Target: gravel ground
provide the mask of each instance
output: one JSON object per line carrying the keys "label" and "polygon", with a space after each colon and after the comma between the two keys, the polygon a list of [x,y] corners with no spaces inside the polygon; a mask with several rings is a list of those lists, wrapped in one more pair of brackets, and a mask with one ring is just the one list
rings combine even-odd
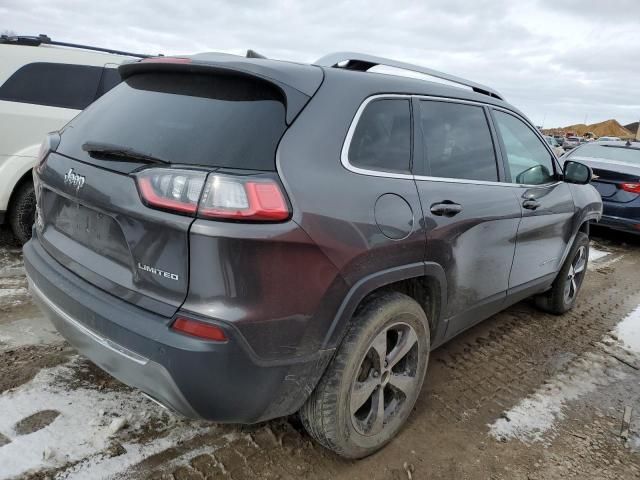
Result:
{"label": "gravel ground", "polygon": [[29,300],[20,250],[12,246],[7,234],[0,229],[0,478],[241,479],[476,479],[551,479],[578,478],[615,479],[640,478],[640,239],[602,231],[595,232],[590,267],[576,309],[560,318],[541,313],[525,301],[469,330],[432,354],[424,390],[405,429],[380,453],[358,462],[342,460],[314,444],[294,417],[249,427],[225,426],[187,420],[174,416],[104,373],[74,353]]}

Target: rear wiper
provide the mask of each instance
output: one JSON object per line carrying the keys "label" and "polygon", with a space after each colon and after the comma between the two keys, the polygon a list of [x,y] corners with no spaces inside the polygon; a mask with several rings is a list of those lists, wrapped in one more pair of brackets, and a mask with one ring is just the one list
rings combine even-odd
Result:
{"label": "rear wiper", "polygon": [[113,157],[117,157],[116,160],[127,161],[138,161],[146,163],[152,163],[169,164],[170,162],[136,150],[131,148],[108,143],[88,141],[82,145],[82,149],[90,154],[95,154]]}

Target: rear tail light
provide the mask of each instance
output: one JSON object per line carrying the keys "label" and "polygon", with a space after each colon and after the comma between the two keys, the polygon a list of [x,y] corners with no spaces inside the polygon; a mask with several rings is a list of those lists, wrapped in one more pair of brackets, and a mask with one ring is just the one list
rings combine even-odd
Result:
{"label": "rear tail light", "polygon": [[619,186],[622,190],[633,193],[640,194],[640,183],[621,183]]}
{"label": "rear tail light", "polygon": [[259,176],[236,176],[211,174],[207,177],[206,172],[163,168],[150,168],[138,173],[136,177],[140,196],[148,206],[183,214],[194,215],[203,218],[246,221],[281,221],[287,219],[290,215],[289,207],[283,192],[278,182],[272,178]]}
{"label": "rear tail light", "polygon": [[179,316],[174,322],[171,327],[172,329],[181,333],[196,337],[214,341],[223,342],[227,342],[227,337],[224,331],[219,327],[215,325]]}
{"label": "rear tail light", "polygon": [[206,184],[198,212],[200,217],[244,220],[265,221],[274,221],[283,220],[289,217],[290,212],[286,201],[278,183],[274,180],[269,178],[257,178],[253,177],[243,178],[215,175],[211,175]]}
{"label": "rear tail light", "polygon": [[151,168],[137,174],[137,182],[140,195],[144,202],[149,206],[179,213],[195,215],[206,176],[205,172],[186,170]]}

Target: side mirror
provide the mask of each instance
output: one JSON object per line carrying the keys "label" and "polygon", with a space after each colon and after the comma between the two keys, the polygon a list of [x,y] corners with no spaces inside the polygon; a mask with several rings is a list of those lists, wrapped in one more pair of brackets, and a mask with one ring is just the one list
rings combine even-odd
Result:
{"label": "side mirror", "polygon": [[593,175],[593,173],[590,167],[584,164],[570,160],[564,162],[563,180],[568,183],[579,184],[587,184],[591,182]]}
{"label": "side mirror", "polygon": [[549,170],[544,166],[538,164],[527,169],[522,172],[516,176],[516,183],[520,184],[533,185],[539,185],[548,182],[551,177]]}

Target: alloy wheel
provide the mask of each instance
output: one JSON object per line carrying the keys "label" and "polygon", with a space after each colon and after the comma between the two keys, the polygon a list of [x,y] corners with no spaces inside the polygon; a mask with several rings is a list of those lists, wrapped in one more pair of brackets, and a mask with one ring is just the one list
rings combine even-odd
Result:
{"label": "alloy wheel", "polygon": [[576,296],[586,270],[587,258],[587,248],[584,246],[580,246],[577,251],[571,263],[565,285],[564,296],[565,303],[571,303]]}
{"label": "alloy wheel", "polygon": [[381,432],[392,417],[400,411],[408,398],[412,398],[415,390],[420,383],[417,373],[419,360],[420,346],[416,332],[411,326],[405,323],[396,323],[384,328],[372,341],[361,363],[357,376],[352,385],[350,400],[350,410],[353,427],[361,434],[367,436],[375,435]]}

